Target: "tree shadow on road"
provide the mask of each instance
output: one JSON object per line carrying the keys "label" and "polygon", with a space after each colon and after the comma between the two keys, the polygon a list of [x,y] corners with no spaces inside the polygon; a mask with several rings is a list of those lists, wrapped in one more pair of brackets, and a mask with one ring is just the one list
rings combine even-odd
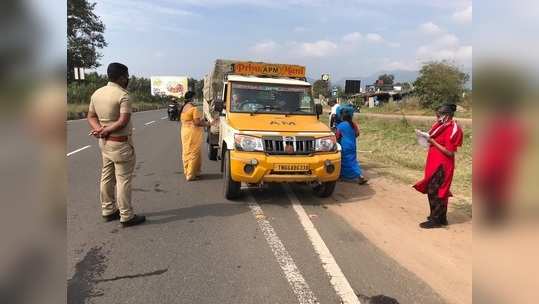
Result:
{"label": "tree shadow on road", "polygon": [[215,203],[213,204],[199,205],[188,207],[173,209],[144,213],[147,217],[146,225],[161,224],[192,219],[208,217],[225,217],[238,215],[249,211],[246,205],[234,205],[223,203]]}

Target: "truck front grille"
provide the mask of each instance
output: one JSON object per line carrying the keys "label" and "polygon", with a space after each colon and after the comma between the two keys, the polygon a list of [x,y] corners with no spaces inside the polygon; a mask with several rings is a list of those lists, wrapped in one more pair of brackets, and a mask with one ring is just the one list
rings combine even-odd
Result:
{"label": "truck front grille", "polygon": [[289,137],[276,136],[272,137],[263,137],[264,145],[264,149],[266,153],[276,155],[304,155],[311,154],[315,152],[315,139],[311,137]]}

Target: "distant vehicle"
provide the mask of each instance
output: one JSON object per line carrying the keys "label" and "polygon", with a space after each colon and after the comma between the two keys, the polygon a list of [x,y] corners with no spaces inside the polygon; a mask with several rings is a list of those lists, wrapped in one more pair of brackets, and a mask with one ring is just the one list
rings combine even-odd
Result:
{"label": "distant vehicle", "polygon": [[179,113],[178,104],[175,102],[171,103],[169,103],[167,110],[169,120],[171,121],[175,121],[179,119]]}
{"label": "distant vehicle", "polygon": [[242,183],[257,185],[268,182],[302,182],[311,184],[315,194],[321,197],[330,196],[333,192],[340,173],[341,155],[335,136],[326,124],[321,123],[318,116],[322,114],[322,106],[313,102],[311,84],[306,81],[304,66],[221,60],[216,60],[213,70],[204,78],[204,116],[209,121],[219,121],[207,130],[208,154],[210,160],[220,160],[224,183],[224,196],[228,199],[237,198],[241,193],[240,189]]}

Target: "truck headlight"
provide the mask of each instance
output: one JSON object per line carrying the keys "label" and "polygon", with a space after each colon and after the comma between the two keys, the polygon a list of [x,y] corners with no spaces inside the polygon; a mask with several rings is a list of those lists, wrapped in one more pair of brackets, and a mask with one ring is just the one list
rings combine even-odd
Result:
{"label": "truck headlight", "polygon": [[249,152],[258,151],[264,151],[263,143],[261,138],[252,136],[239,134],[235,134],[234,138],[235,142],[235,147],[237,150]]}
{"label": "truck headlight", "polygon": [[336,137],[334,136],[326,136],[328,137],[317,138],[315,142],[315,148],[316,152],[328,152],[335,151],[337,147],[336,141]]}

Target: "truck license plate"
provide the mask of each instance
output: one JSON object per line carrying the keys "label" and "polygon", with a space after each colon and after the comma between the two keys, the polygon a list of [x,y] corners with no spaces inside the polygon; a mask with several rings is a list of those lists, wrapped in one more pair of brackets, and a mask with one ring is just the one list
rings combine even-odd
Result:
{"label": "truck license plate", "polygon": [[274,166],[274,170],[276,171],[283,172],[290,172],[307,171],[310,169],[309,165],[305,164],[277,164]]}

